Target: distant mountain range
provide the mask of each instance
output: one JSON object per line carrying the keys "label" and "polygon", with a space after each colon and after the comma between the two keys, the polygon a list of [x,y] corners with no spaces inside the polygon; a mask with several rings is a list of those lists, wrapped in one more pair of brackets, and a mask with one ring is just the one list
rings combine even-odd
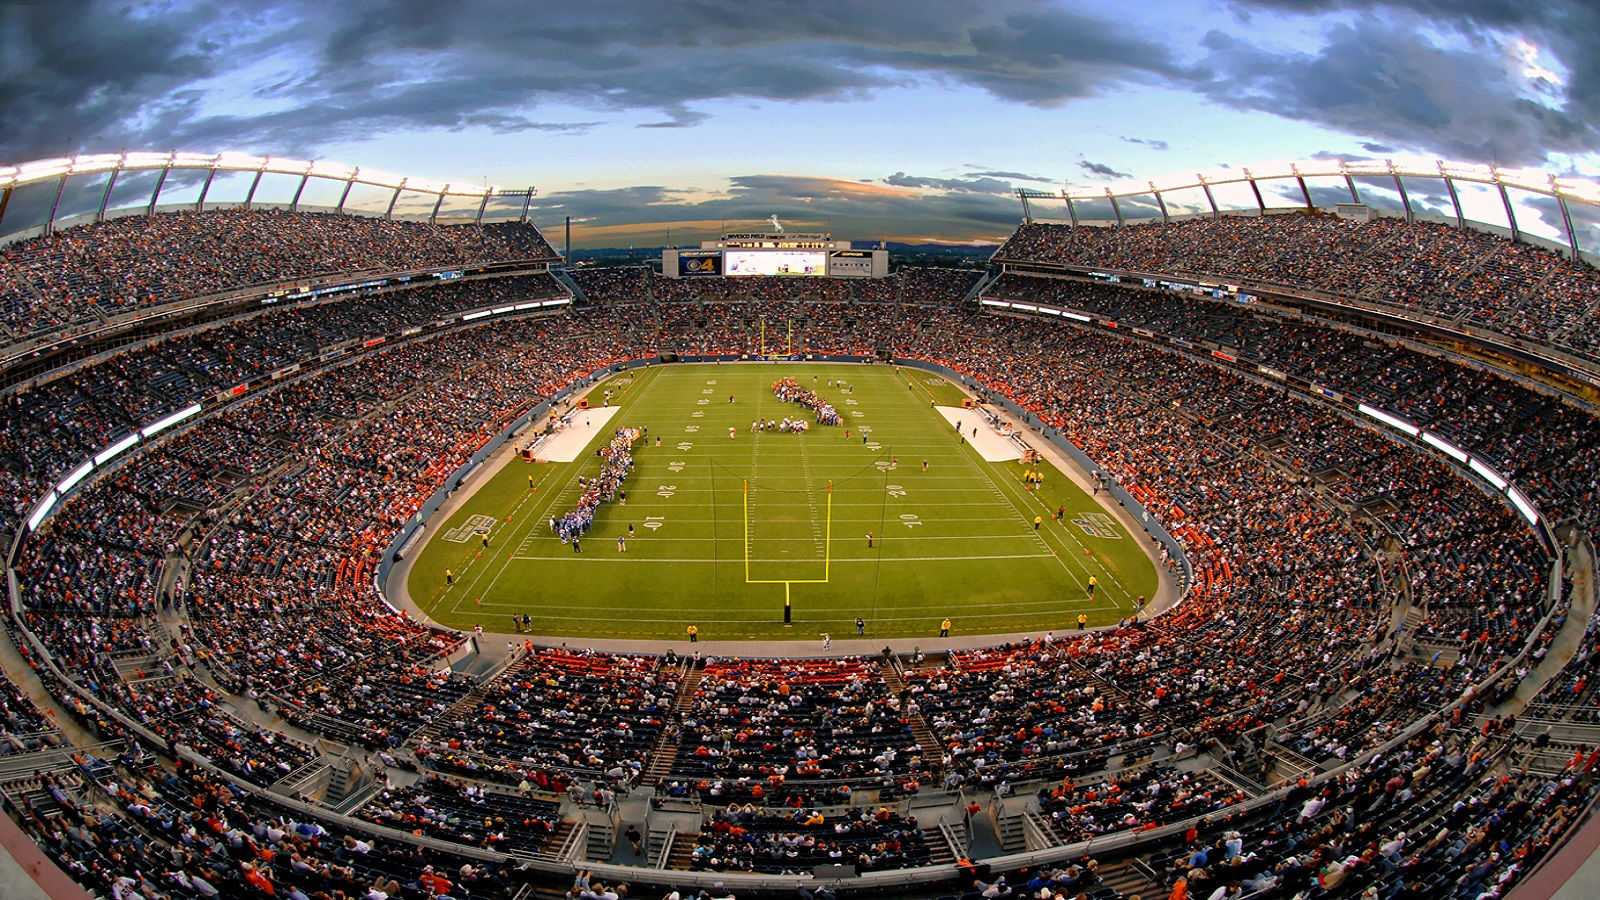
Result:
{"label": "distant mountain range", "polygon": [[[909,244],[891,241],[884,244],[890,253],[891,265],[968,266],[982,266],[997,249],[998,245]],[[664,246],[649,247],[574,249],[572,255],[575,263],[600,266],[633,264],[640,265],[653,261],[659,263]],[[856,242],[860,249],[876,248],[874,242]]]}

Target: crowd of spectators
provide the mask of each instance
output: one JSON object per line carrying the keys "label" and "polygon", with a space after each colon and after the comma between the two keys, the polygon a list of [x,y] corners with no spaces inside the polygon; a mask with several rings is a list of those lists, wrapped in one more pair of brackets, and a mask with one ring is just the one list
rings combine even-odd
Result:
{"label": "crowd of spectators", "polygon": [[1588,265],[1538,247],[1512,242],[1475,229],[1388,217],[1365,222],[1322,213],[1299,213],[1258,217],[1226,216],[1113,228],[1036,223],[1022,225],[999,250],[996,260],[1130,270],[1143,273],[1189,275],[1257,285],[1315,289],[1357,300],[1400,308],[1414,315],[1459,321],[1600,360],[1600,329],[1594,328],[1600,307],[1600,276]]}
{"label": "crowd of spectators", "polygon": [[282,897],[291,900],[322,900],[461,896],[509,898],[522,881],[509,867],[358,831],[333,832],[318,817],[298,812],[181,763],[173,771],[163,770],[134,753],[111,759],[79,758],[73,771],[38,778],[54,809],[29,802],[11,811],[49,857],[74,878],[103,896],[208,900],[237,897]]}
{"label": "crowd of spectators", "polygon": [[571,274],[591,301],[608,309],[628,339],[637,342],[650,356],[662,350],[686,355],[800,352],[872,355],[881,349],[905,350],[915,346],[920,332],[956,320],[956,306],[979,280],[980,272],[910,267],[881,279],[806,279],[767,277],[725,278],[665,278],[644,267],[578,269]]}
{"label": "crowd of spectators", "polygon": [[396,829],[486,849],[528,854],[541,850],[559,823],[559,805],[547,800],[499,791],[474,782],[431,776],[408,788],[386,787],[356,813],[357,817]]}
{"label": "crowd of spectators", "polygon": [[923,749],[917,745],[902,699],[891,692],[873,661],[855,657],[821,661],[739,659],[708,663],[690,707],[683,713],[680,742],[671,777],[695,785],[716,780],[740,786],[748,799],[769,799],[792,787],[848,784],[880,790],[880,797],[911,790],[929,776]]}
{"label": "crowd of spectators", "polygon": [[1201,772],[1184,772],[1171,765],[1149,765],[1083,784],[1075,783],[1070,777],[1038,792],[1039,811],[1051,825],[1054,838],[1063,843],[1075,843],[1113,832],[1151,830],[1172,821],[1213,814],[1248,798],[1243,790],[1223,784]]}
{"label": "crowd of spectators", "polygon": [[930,859],[925,833],[915,817],[896,812],[886,807],[851,807],[827,813],[817,809],[765,809],[731,806],[708,817],[691,854],[691,870],[805,873],[819,866],[848,865],[862,871],[929,865]]}
{"label": "crowd of spectators", "polygon": [[[1176,303],[1172,295],[1097,284],[1007,274],[989,289],[993,295],[1057,304],[1091,313],[1124,328],[1141,328],[1220,350],[1249,363],[1258,363],[1390,411],[1483,457],[1501,472],[1540,496],[1546,512],[1558,519],[1569,518],[1590,527],[1600,522],[1600,421],[1587,410],[1530,383],[1380,339],[1378,335],[1341,330],[1311,321],[1286,318],[1238,304],[1188,298]],[[1393,448],[1387,441],[1347,426],[1348,442],[1325,442],[1317,434],[1303,435],[1280,414],[1258,408],[1262,424],[1252,435],[1258,440],[1298,440],[1306,445],[1296,450],[1313,472],[1343,458],[1351,470]],[[1317,458],[1316,447],[1338,446],[1338,453]]]}
{"label": "crowd of spectators", "polygon": [[648,756],[662,732],[681,677],[681,670],[654,657],[617,655],[552,648],[538,650],[507,670],[469,704],[438,725],[438,733],[418,748],[417,757],[433,769],[557,793],[576,787],[579,780],[625,790],[638,783]]}
{"label": "crowd of spectators", "polygon": [[1321,896],[1423,897],[1501,897],[1550,848],[1555,836],[1574,822],[1594,777],[1583,760],[1556,774],[1542,775],[1501,765],[1514,743],[1498,729],[1441,728],[1354,768],[1334,782],[1312,787],[1303,780],[1263,815],[1247,818],[1221,813],[1188,830],[1182,847],[1152,860],[1189,896],[1204,896],[1224,888],[1260,896],[1285,897],[1312,891]]}
{"label": "crowd of spectators", "polygon": [[[637,783],[666,727],[680,672],[669,660],[556,650],[534,652],[458,709],[471,684],[437,666],[461,637],[420,625],[378,603],[366,588],[375,556],[456,465],[529,406],[585,373],[639,351],[638,330],[678,302],[698,310],[679,322],[705,346],[752,348],[751,321],[802,309],[810,348],[880,342],[956,369],[1071,438],[1184,542],[1197,571],[1190,599],[1159,621],[1055,641],[955,654],[948,666],[908,672],[906,693],[892,693],[873,662],[743,660],[710,664],[683,717],[671,778],[700,794],[747,802],[868,785],[882,793],[914,791],[946,770],[952,787],[1082,779],[1157,745],[1200,744],[1227,756],[1268,740],[1315,760],[1352,760],[1452,701],[1530,640],[1546,611],[1545,552],[1515,518],[1440,466],[1373,439],[1335,414],[1270,387],[1108,333],[967,312],[950,305],[826,298],[839,287],[722,286],[719,279],[593,310],[462,331],[368,356],[290,384],[195,425],[72,498],[25,547],[18,566],[28,626],[86,689],[172,743],[187,744],[246,782],[270,784],[310,758],[310,751],[277,732],[245,726],[197,672],[317,733],[384,748],[433,725],[416,756],[438,772],[563,793],[579,779],[621,790]],[[1384,406],[1449,421],[1497,424],[1461,441],[1486,455],[1553,440],[1556,448],[1508,469],[1540,501],[1579,517],[1593,514],[1592,459],[1560,457],[1595,426],[1580,412],[1513,383],[1387,345],[1352,351],[1350,334],[1303,323],[1277,326],[1247,310],[1160,311],[1147,295],[1034,278],[1006,290],[1074,291],[1109,310],[1118,302],[1164,331],[1226,335],[1335,383],[1387,392]],[[29,493],[116,437],[126,355],[85,368],[78,388],[44,386],[11,398],[6,415],[33,429],[5,449],[11,510],[25,509]],[[737,812],[711,840],[704,866],[779,871],[823,857],[869,866],[916,865],[910,822],[868,823],[856,809],[835,821],[860,841],[817,835],[788,808]],[[1136,800],[1148,785],[1128,777],[1111,798],[1075,787],[1061,794],[1079,829],[1127,819],[1129,802],[1138,824],[1231,802],[1209,786]],[[1422,638],[1461,650],[1454,665],[1394,664],[1388,614],[1396,596],[1378,550],[1386,543],[1403,557],[1414,604],[1427,611]],[[453,826],[443,804],[475,801],[466,788],[435,804],[401,793],[387,798],[422,829]],[[918,747],[911,721],[923,716],[943,746]],[[181,364],[150,349],[142,370],[158,373]],[[496,812],[467,841],[497,840]]]}
{"label": "crowd of spectators", "polygon": [[12,244],[0,252],[0,320],[19,337],[152,305],[172,303],[254,286],[278,285],[317,276],[374,271],[402,271],[442,265],[467,265],[506,260],[553,261],[559,257],[534,226],[521,223],[445,226],[361,216],[286,211],[235,209],[133,216],[71,228]]}
{"label": "crowd of spectators", "polygon": [[6,675],[0,671],[0,756],[15,753],[24,753],[57,745],[62,740],[55,723],[24,694],[21,688]]}

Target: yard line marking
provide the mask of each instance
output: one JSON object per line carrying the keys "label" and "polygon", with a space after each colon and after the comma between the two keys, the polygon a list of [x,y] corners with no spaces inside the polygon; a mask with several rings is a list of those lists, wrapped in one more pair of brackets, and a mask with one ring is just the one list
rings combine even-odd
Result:
{"label": "yard line marking", "polygon": [[[866,563],[877,564],[880,560],[885,563],[922,562],[950,562],[1011,559],[1050,559],[1052,555],[1043,553],[1023,554],[964,555],[960,556],[872,557],[833,559],[834,564],[857,564]],[[570,561],[583,563],[606,562],[618,564],[629,563],[679,563],[712,564],[719,562],[714,558],[693,557],[685,558],[629,556],[625,558],[600,554],[574,554]],[[773,559],[751,558],[752,563],[794,563],[791,559]],[[549,560],[554,559],[565,560],[569,557],[516,557],[520,559]]]}

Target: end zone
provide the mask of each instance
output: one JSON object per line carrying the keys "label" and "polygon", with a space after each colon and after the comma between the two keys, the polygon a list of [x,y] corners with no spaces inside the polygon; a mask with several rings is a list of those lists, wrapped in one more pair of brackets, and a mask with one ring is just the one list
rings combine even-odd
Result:
{"label": "end zone", "polygon": [[959,427],[965,440],[971,443],[985,461],[992,462],[1016,460],[1022,458],[1022,449],[1007,435],[1002,434],[992,426],[989,420],[977,410],[959,407],[938,406],[935,410],[944,417],[954,430]]}
{"label": "end zone", "polygon": [[576,409],[563,417],[567,424],[551,434],[533,448],[533,454],[537,460],[548,462],[574,462],[593,437],[601,431],[609,420],[617,413],[619,408],[614,406],[588,409]]}

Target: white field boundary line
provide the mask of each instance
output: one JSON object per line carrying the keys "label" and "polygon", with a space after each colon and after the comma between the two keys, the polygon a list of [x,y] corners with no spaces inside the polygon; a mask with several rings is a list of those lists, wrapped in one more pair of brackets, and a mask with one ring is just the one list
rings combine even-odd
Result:
{"label": "white field boundary line", "polygon": [[[549,614],[548,610],[562,607],[547,603],[541,603],[541,610],[547,610],[532,618],[558,618],[563,620],[616,622],[616,615],[594,616],[571,615],[564,612],[558,616]],[[729,624],[770,625],[774,622],[770,616],[755,618],[730,617],[719,613],[718,622]],[[637,616],[630,614],[627,618],[627,622],[654,623],[681,623],[684,618],[683,614],[661,618]],[[927,621],[927,614],[900,616],[876,616],[873,621]],[[1016,608],[1009,604],[982,604],[963,608],[963,613],[967,610],[1003,610]],[[1104,605],[1074,606],[1073,609],[1093,612],[1104,611],[1117,611],[1117,607]],[[487,602],[482,607],[489,611],[521,608],[510,604]],[[699,611],[697,607],[656,606],[657,609],[681,609],[687,612]],[[807,601],[808,609],[814,611],[821,608],[820,602]],[[838,609],[847,610],[853,608],[842,604]],[[1018,609],[1016,614],[1027,614],[1026,610]],[[846,605],[855,601],[843,601]],[[571,608],[580,609],[585,607],[577,606]]]}
{"label": "white field boundary line", "polygon": [[[521,559],[544,561],[570,559],[575,562],[590,563],[598,562],[639,564],[660,563],[685,564],[718,564],[726,559],[699,557],[648,557],[599,552],[591,554],[574,554],[570,556],[546,557],[515,557]],[[1051,559],[1051,554],[1032,553],[1028,554],[1009,554],[946,556],[885,557],[880,561],[885,564],[916,562],[961,562],[987,560],[1020,559]],[[861,558],[833,559],[834,564],[878,564],[880,560],[876,557]],[[751,558],[751,563],[779,563],[792,565],[797,561],[793,559],[779,559]],[[603,546],[605,542],[597,542],[597,546]],[[814,560],[819,565],[822,560]]]}

